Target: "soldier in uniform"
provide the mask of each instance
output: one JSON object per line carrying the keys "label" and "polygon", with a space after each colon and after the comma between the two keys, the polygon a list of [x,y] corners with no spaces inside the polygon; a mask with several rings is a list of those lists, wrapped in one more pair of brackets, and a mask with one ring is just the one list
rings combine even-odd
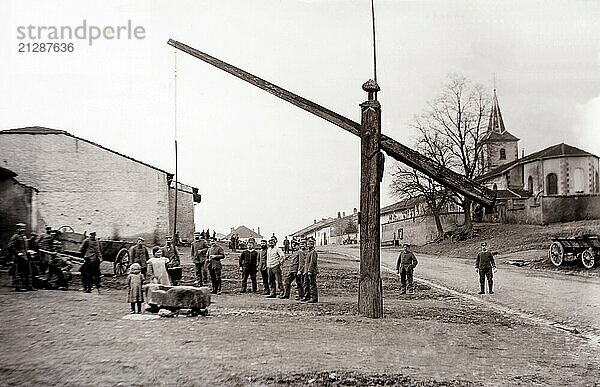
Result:
{"label": "soldier in uniform", "polygon": [[130,267],[133,263],[139,263],[141,270],[141,274],[145,276],[147,271],[147,262],[150,258],[147,249],[143,244],[144,240],[141,236],[137,240],[137,244],[133,246],[129,249],[129,263]]}
{"label": "soldier in uniform", "polygon": [[212,285],[212,293],[219,295],[221,294],[221,274],[222,266],[221,259],[225,258],[225,255],[223,249],[217,245],[216,240],[214,237],[211,241],[211,246],[208,251],[208,260],[209,258],[208,268],[210,273]]}
{"label": "soldier in uniform", "polygon": [[54,240],[53,245],[52,253],[49,254],[50,258],[48,270],[47,282],[50,289],[67,290],[71,276],[70,271],[72,267],[70,263],[65,259],[61,257],[58,253],[60,250],[61,242]]}
{"label": "soldier in uniform", "polygon": [[247,289],[247,282],[249,276],[252,284],[252,291],[254,294],[257,290],[257,282],[256,278],[258,258],[258,254],[254,248],[255,242],[254,238],[249,238],[247,242],[247,249],[241,253],[239,260],[239,264],[242,275],[242,287],[241,292],[245,293]]}
{"label": "soldier in uniform", "polygon": [[300,248],[296,249],[297,244],[296,241],[292,241],[292,250],[295,250],[291,258],[291,263],[284,285],[284,299],[290,299],[291,285],[292,281],[295,281],[298,293],[298,296],[294,299],[300,300],[304,297],[302,276],[302,272],[305,264],[306,254],[306,241],[300,241]]}
{"label": "soldier in uniform", "polygon": [[315,247],[315,239],[310,237],[307,243],[308,251],[306,254],[304,269],[304,298],[301,300],[311,303],[317,303],[318,301],[317,279],[318,269],[317,261],[318,257]]}
{"label": "soldier in uniform", "polygon": [[84,240],[80,248],[80,253],[84,260],[84,263],[80,269],[82,277],[84,292],[89,293],[91,292],[93,286],[95,286],[99,294],[100,291],[100,264],[102,260],[102,255],[99,240],[96,239],[96,231],[91,231],[89,237]]}
{"label": "soldier in uniform", "polygon": [[260,249],[258,253],[259,259],[259,270],[260,270],[263,283],[263,295],[270,295],[269,281],[267,263],[266,265],[267,257],[267,240],[261,240]]}
{"label": "soldier in uniform", "polygon": [[284,252],[285,254],[289,254],[290,252],[290,242],[286,235],[283,242],[284,248]]}
{"label": "soldier in uniform", "polygon": [[278,292],[280,298],[283,298],[284,293],[281,269],[281,265],[285,258],[285,254],[283,252],[276,244],[277,243],[276,239],[272,237],[269,241],[269,247],[267,250],[267,255],[266,264],[268,269],[270,293],[268,298],[276,298]]}
{"label": "soldier in uniform", "polygon": [[488,284],[489,294],[494,294],[493,289],[493,273],[496,269],[495,261],[493,256],[487,249],[487,243],[482,241],[481,246],[481,252],[477,256],[475,266],[476,270],[479,274],[480,290],[479,294],[485,294],[485,281],[487,277]]}
{"label": "soldier in uniform", "polygon": [[40,252],[40,273],[46,273],[51,257],[49,253],[55,250],[53,245],[54,239],[54,235],[52,232],[52,226],[45,226],[45,233],[41,234],[38,239],[38,244]]}
{"label": "soldier in uniform", "polygon": [[195,283],[200,286],[203,286],[208,283],[208,270],[206,266],[207,251],[210,246],[203,236],[204,233],[194,232],[194,240],[191,245],[191,254],[192,260],[195,266],[196,279]]}
{"label": "soldier in uniform", "polygon": [[169,275],[172,285],[177,286],[182,276],[182,272],[179,255],[177,248],[173,245],[171,236],[167,236],[165,245],[161,248],[163,257],[169,258],[169,265],[168,269]]}
{"label": "soldier in uniform", "polygon": [[410,294],[414,293],[413,279],[413,275],[414,269],[417,266],[418,262],[415,256],[409,249],[409,244],[404,242],[403,247],[403,251],[399,255],[396,266],[396,271],[400,274],[401,280],[401,294],[406,294],[407,288],[407,280],[408,282],[408,290]]}
{"label": "soldier in uniform", "polygon": [[24,223],[17,223],[17,231],[9,240],[7,248],[12,258],[13,264],[12,271],[14,271],[14,281],[15,291],[20,291],[35,290],[31,287],[30,276],[31,276],[30,265],[27,255],[28,245],[28,241],[25,234],[26,226]]}

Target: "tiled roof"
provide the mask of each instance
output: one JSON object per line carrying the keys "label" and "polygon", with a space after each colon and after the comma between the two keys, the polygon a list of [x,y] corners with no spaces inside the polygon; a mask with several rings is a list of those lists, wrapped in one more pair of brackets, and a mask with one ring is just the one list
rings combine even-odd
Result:
{"label": "tiled roof", "polygon": [[18,175],[14,172],[8,169],[1,167],[0,168],[0,177],[7,178],[13,178],[17,176]]}
{"label": "tiled roof", "polygon": [[232,232],[225,236],[223,239],[230,239],[233,234],[238,234],[239,238],[248,238],[263,239],[263,236],[255,232],[247,227],[243,225],[237,228]]}
{"label": "tiled roof", "polygon": [[501,190],[497,190],[497,200],[503,200],[519,198],[526,198],[531,196],[533,195],[529,192],[523,189],[517,188],[509,188],[511,189]]}
{"label": "tiled roof", "polygon": [[494,91],[492,104],[492,108],[490,114],[487,132],[482,141],[485,142],[495,142],[518,141],[516,137],[506,131],[498,101],[495,88]]}
{"label": "tiled roof", "polygon": [[597,156],[573,146],[563,143],[561,143],[556,145],[549,147],[521,158],[500,166],[478,177],[477,180],[481,181],[500,174],[517,165],[524,164],[531,161],[541,159],[547,159],[570,156],[578,157],[579,156],[592,156],[597,157]]}
{"label": "tiled roof", "polygon": [[379,211],[382,216],[383,214],[406,209],[414,207],[418,203],[420,203],[424,199],[421,197],[414,198],[404,199],[400,201],[384,207]]}
{"label": "tiled roof", "polygon": [[331,218],[323,219],[304,228],[292,234],[292,236],[300,236],[327,226],[334,223],[337,219],[338,218],[333,218],[329,217]]}
{"label": "tiled roof", "polygon": [[487,132],[487,134],[483,137],[482,142],[501,142],[514,141],[518,141],[519,139],[507,131],[505,131],[501,133],[495,132]]}

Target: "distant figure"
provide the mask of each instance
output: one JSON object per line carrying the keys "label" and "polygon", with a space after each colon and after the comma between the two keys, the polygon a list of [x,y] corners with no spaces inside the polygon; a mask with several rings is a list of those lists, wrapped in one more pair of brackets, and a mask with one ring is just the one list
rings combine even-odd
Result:
{"label": "distant figure", "polygon": [[403,251],[399,255],[396,266],[396,271],[400,274],[401,280],[401,294],[406,294],[407,286],[407,280],[408,282],[408,289],[410,294],[414,294],[413,280],[413,276],[414,268],[417,266],[418,262],[415,256],[409,249],[409,244],[404,242],[403,247]]}
{"label": "distant figure", "polygon": [[99,241],[96,238],[96,231],[91,231],[89,237],[84,240],[80,248],[80,253],[84,260],[84,262],[80,269],[82,276],[82,280],[84,292],[89,293],[91,292],[92,286],[95,286],[99,294],[100,291],[100,264],[102,260],[102,255]]}
{"label": "distant figure", "polygon": [[285,254],[289,254],[290,252],[290,242],[286,236],[284,239],[283,243],[284,247],[284,252]]}
{"label": "distant figure", "polygon": [[131,265],[137,262],[140,266],[141,274],[146,276],[147,268],[147,262],[150,258],[147,249],[143,244],[144,240],[143,238],[139,237],[136,244],[129,249],[129,264]]}
{"label": "distant figure", "polygon": [[315,247],[315,239],[311,237],[307,242],[308,251],[306,254],[304,269],[305,276],[304,281],[304,296],[303,301],[311,303],[317,303],[318,301],[317,279],[318,271],[318,256]]}
{"label": "distant figure", "polygon": [[221,294],[221,286],[222,282],[221,275],[222,265],[221,260],[225,258],[225,255],[223,249],[217,245],[216,239],[213,238],[211,241],[211,246],[208,252],[208,258],[209,260],[208,267],[211,278],[212,286],[212,293],[219,295]]}
{"label": "distant figure", "polygon": [[142,286],[144,281],[144,277],[141,273],[141,266],[137,263],[133,263],[130,268],[130,274],[128,275],[126,280],[128,292],[128,303],[130,303],[131,309],[131,314],[135,314],[135,307],[137,304],[137,313],[141,315],[141,307],[144,300],[143,295]]}
{"label": "distant figure", "polygon": [[170,286],[171,284],[167,268],[169,262],[168,258],[163,257],[161,248],[157,246],[153,249],[154,256],[148,262],[148,270],[147,275],[151,283],[155,283]]}
{"label": "distant figure", "polygon": [[258,255],[254,248],[255,241],[254,238],[249,238],[247,244],[247,249],[241,253],[239,260],[239,264],[242,277],[242,288],[240,292],[245,293],[247,289],[247,282],[249,276],[252,284],[252,291],[254,294],[257,290],[257,281],[256,279]]}
{"label": "distant figure", "polygon": [[[304,297],[302,275],[302,271],[304,267],[305,263],[306,255],[306,241],[300,241],[300,249],[297,249],[293,254],[291,258],[291,264],[287,275],[285,280],[284,287],[284,298],[290,298],[291,288],[291,283],[295,280],[298,296],[294,299],[300,300]],[[294,248],[297,245],[296,240],[291,243]]]}
{"label": "distant figure", "polygon": [[196,284],[201,287],[208,283],[208,271],[206,263],[207,259],[207,252],[210,246],[208,242],[202,237],[203,233],[195,232],[194,235],[194,240],[191,245],[191,256],[195,266]]}
{"label": "distant figure", "polygon": [[268,298],[276,298],[278,292],[281,299],[284,295],[283,283],[282,278],[281,265],[285,258],[283,251],[278,247],[276,245],[276,238],[271,238],[269,241],[269,247],[267,250],[267,259],[266,263],[269,271],[269,281],[270,293]]}
{"label": "distant figure", "polygon": [[213,238],[216,242],[216,232],[214,229],[213,231],[212,240]]}
{"label": "distant figure", "polygon": [[493,289],[493,273],[496,269],[495,261],[493,256],[487,249],[487,243],[482,241],[481,246],[481,252],[477,256],[475,266],[476,270],[479,274],[480,288],[479,294],[485,294],[485,283],[486,277],[488,282],[489,294],[494,294]]}
{"label": "distant figure", "polygon": [[267,263],[267,251],[268,247],[267,245],[267,241],[263,239],[260,243],[260,249],[258,253],[259,259],[259,268],[263,282],[263,295],[270,295],[269,283],[269,279]]}
{"label": "distant figure", "polygon": [[41,234],[38,239],[38,245],[40,252],[40,262],[39,264],[41,273],[45,273],[48,268],[49,262],[51,258],[50,252],[54,251],[54,247],[53,244],[55,235],[52,232],[52,226],[45,226],[45,233]]}
{"label": "distant figure", "polygon": [[17,231],[10,239],[8,243],[7,249],[12,259],[13,265],[11,269],[14,275],[13,278],[13,282],[15,287],[15,291],[22,291],[33,290],[30,279],[31,274],[30,265],[27,255],[28,245],[28,240],[25,233],[26,231],[26,225],[23,223],[17,223]]}
{"label": "distant figure", "polygon": [[168,269],[169,274],[172,285],[177,286],[182,277],[182,267],[181,269],[179,254],[177,248],[173,245],[172,241],[172,237],[167,236],[165,245],[161,248],[163,256],[169,260],[169,264]]}

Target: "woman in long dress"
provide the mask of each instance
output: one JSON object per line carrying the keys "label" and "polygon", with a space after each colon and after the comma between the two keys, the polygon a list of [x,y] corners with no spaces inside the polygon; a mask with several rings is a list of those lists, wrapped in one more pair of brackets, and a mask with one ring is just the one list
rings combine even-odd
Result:
{"label": "woman in long dress", "polygon": [[157,248],[154,252],[154,256],[147,261],[148,272],[147,273],[149,279],[151,283],[156,283],[164,285],[171,285],[167,269],[167,264],[169,263],[169,259],[162,256],[162,250]]}

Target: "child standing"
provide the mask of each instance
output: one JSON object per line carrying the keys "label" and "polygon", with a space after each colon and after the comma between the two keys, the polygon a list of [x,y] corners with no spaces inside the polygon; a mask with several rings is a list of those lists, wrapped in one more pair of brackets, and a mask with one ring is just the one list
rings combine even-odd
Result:
{"label": "child standing", "polygon": [[143,275],[141,273],[141,266],[137,263],[133,263],[130,268],[130,273],[127,278],[128,297],[128,301],[131,306],[131,314],[135,314],[135,306],[137,303],[137,313],[141,315],[141,308],[143,301],[143,297],[142,286],[144,279]]}

